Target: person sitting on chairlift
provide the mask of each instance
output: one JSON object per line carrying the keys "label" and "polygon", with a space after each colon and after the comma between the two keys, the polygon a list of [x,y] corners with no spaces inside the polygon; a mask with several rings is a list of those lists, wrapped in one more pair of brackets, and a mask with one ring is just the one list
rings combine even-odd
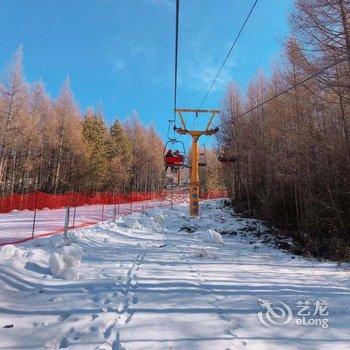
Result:
{"label": "person sitting on chairlift", "polygon": [[[169,149],[166,154],[165,157],[165,163],[166,161],[166,159],[169,157],[173,157],[173,154],[171,150]],[[168,164],[166,162],[165,169],[166,172],[170,166],[171,171],[173,170],[173,166],[166,165]]]}
{"label": "person sitting on chairlift", "polygon": [[[174,154],[172,155],[175,157],[179,158],[181,157],[180,152],[179,150],[175,150]],[[175,171],[179,170],[179,166],[175,166],[171,168],[173,169],[171,170],[172,172]]]}

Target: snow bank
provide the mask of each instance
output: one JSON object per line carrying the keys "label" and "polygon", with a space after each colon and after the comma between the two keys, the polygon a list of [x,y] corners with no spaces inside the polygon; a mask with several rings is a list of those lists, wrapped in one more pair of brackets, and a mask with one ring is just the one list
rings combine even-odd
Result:
{"label": "snow bank", "polygon": [[153,208],[147,211],[147,215],[148,215],[154,219],[157,223],[161,223],[164,222],[165,218],[163,214],[159,209],[160,208]]}
{"label": "snow bank", "polygon": [[117,215],[114,221],[113,222],[117,224],[118,223],[123,223],[123,217],[121,215]]}
{"label": "snow bank", "polygon": [[23,257],[27,255],[28,253],[27,251],[16,246],[11,244],[7,244],[7,245],[0,247],[0,261],[3,260],[9,260],[14,257]]}
{"label": "snow bank", "polygon": [[212,252],[209,251],[204,249],[200,249],[200,250],[193,254],[191,257],[196,258],[200,258],[217,259],[218,257],[218,255],[216,253]]}
{"label": "snow bank", "polygon": [[67,243],[63,235],[61,234],[57,235],[54,235],[49,238],[50,243],[52,247],[57,248],[61,248],[65,246],[66,246]]}
{"label": "snow bank", "polygon": [[199,232],[199,235],[202,240],[207,243],[213,243],[224,244],[223,239],[220,233],[212,229],[210,229],[205,231]]}
{"label": "snow bank", "polygon": [[3,260],[8,260],[12,258],[15,254],[16,252],[16,248],[14,245],[10,244],[4,246],[2,246],[0,250],[0,259]]}
{"label": "snow bank", "polygon": [[131,229],[141,230],[142,229],[142,225],[140,223],[136,218],[129,216],[125,218],[124,217],[124,222],[125,226],[126,226]]}
{"label": "snow bank", "polygon": [[61,248],[57,251],[52,253],[50,257],[49,264],[51,273],[55,277],[67,279],[78,279],[78,268],[80,264],[83,255],[83,251],[81,247],[75,244],[70,245],[72,246],[65,246]]}

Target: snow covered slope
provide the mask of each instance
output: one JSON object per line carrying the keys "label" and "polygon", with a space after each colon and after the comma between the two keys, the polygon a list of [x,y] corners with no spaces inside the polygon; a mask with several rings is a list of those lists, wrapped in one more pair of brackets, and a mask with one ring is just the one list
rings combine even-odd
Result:
{"label": "snow covered slope", "polygon": [[[103,222],[93,227],[77,230],[71,234],[72,254],[81,258],[80,245],[83,255],[81,264],[74,264],[74,274],[56,274],[50,268],[49,262],[51,254],[65,254],[63,261],[70,261],[70,249],[62,250],[62,241],[58,238],[42,238],[16,246],[4,247],[0,252],[0,349],[211,349],[350,349],[350,290],[349,267],[338,267],[332,263],[310,261],[284,253],[257,241],[243,230],[247,225],[257,230],[265,231],[259,222],[236,217],[221,201],[206,201],[202,206],[202,216],[192,220],[187,216],[188,206],[179,206],[174,209],[153,209],[146,213],[140,213],[118,218],[117,222]],[[319,309],[315,316],[328,320],[328,327],[296,324],[301,303],[313,310],[321,302],[328,302],[329,308]],[[293,317],[282,318],[284,312],[293,312]],[[224,233],[222,245],[219,233]],[[262,313],[272,305],[269,313]],[[57,263],[60,269],[61,259]]]}

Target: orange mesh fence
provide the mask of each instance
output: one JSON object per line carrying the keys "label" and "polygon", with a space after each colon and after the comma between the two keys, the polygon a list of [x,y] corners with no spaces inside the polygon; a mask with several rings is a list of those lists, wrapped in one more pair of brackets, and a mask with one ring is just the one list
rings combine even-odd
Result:
{"label": "orange mesh fence", "polygon": [[[0,245],[19,243],[35,238],[61,233],[65,230],[65,219],[67,215],[67,209],[64,207],[69,207],[69,218],[68,229],[83,227],[95,224],[101,221],[108,220],[112,220],[118,215],[126,215],[132,212],[143,211],[153,207],[170,207],[174,203],[188,202],[189,191],[181,191],[170,193],[133,193],[129,195],[119,195],[108,193],[97,193],[91,196],[80,193],[71,193],[59,195],[53,195],[42,193],[30,194],[22,196],[16,195],[9,197],[2,198],[2,205],[0,209]],[[227,196],[226,191],[209,191],[201,196],[203,199],[222,198]]]}
{"label": "orange mesh fence", "polygon": [[133,192],[127,195],[123,195],[112,193],[95,193],[91,195],[75,192],[54,195],[41,192],[37,192],[23,195],[15,194],[9,196],[0,198],[0,213],[6,213],[17,210],[53,209],[57,209],[67,207],[67,206],[72,207],[86,205],[128,203],[154,199],[164,199],[166,195],[161,192]]}
{"label": "orange mesh fence", "polygon": [[158,192],[138,193],[134,192],[127,195],[119,195],[111,193],[96,193],[90,196],[80,193],[71,193],[56,195],[52,195],[38,192],[21,196],[22,195],[14,195],[0,199],[0,245],[10,244],[23,242],[38,237],[51,235],[56,233],[63,232],[65,228],[65,219],[67,214],[66,207],[69,207],[69,222],[68,229],[76,228],[91,225],[104,220],[111,220],[118,215],[125,215],[137,211],[142,211],[154,206],[171,206],[171,201],[167,200],[164,193]]}

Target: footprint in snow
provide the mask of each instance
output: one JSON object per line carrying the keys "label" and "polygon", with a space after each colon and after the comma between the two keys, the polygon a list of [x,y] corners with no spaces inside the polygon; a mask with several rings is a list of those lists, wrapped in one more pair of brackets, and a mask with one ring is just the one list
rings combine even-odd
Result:
{"label": "footprint in snow", "polygon": [[133,295],[132,296],[132,302],[133,304],[137,304],[139,300],[137,295],[135,294]]}
{"label": "footprint in snow", "polygon": [[227,335],[229,335],[235,338],[237,337],[237,336],[234,331],[234,330],[227,329],[223,332]]}
{"label": "footprint in snow", "polygon": [[112,345],[112,350],[128,350],[123,346],[122,345],[120,339],[120,333],[118,332],[116,336],[116,338]]}
{"label": "footprint in snow", "polygon": [[130,322],[134,314],[134,312],[130,312],[132,313],[125,313],[121,314],[119,319],[118,324],[123,325],[124,325]]}
{"label": "footprint in snow", "polygon": [[[74,328],[71,328],[67,336],[65,336],[60,340],[58,345],[58,349],[64,349],[69,348],[72,344],[80,339],[82,335],[81,333],[75,331]],[[50,348],[55,348],[56,347],[52,347]],[[49,348],[51,347],[47,347]]]}
{"label": "footprint in snow", "polygon": [[66,337],[63,337],[60,342],[59,345],[59,349],[61,349],[68,348],[70,344],[70,343]]}
{"label": "footprint in snow", "polygon": [[73,314],[70,312],[65,312],[63,313],[58,317],[58,321],[62,321],[61,322],[66,320]]}
{"label": "footprint in snow", "polygon": [[221,313],[220,315],[219,313],[219,318],[225,321],[226,321],[230,322],[230,326],[232,329],[236,329],[241,328],[241,324],[237,322],[234,318],[234,317]]}
{"label": "footprint in snow", "polygon": [[101,298],[98,294],[96,295],[91,299],[95,302],[99,302],[101,299]]}
{"label": "footprint in snow", "polygon": [[117,319],[116,319],[113,324],[112,324],[105,330],[104,335],[103,333],[105,339],[109,339],[111,337],[113,329],[115,328],[117,321]]}
{"label": "footprint in snow", "polygon": [[120,314],[124,312],[126,308],[125,304],[121,304],[123,303],[119,304],[117,308],[117,312]]}
{"label": "footprint in snow", "polygon": [[96,314],[92,314],[91,317],[91,321],[93,321],[99,317],[99,315],[95,313]]}
{"label": "footprint in snow", "polygon": [[37,328],[38,327],[42,327],[46,325],[46,322],[42,321],[44,322],[33,322],[33,327]]}

